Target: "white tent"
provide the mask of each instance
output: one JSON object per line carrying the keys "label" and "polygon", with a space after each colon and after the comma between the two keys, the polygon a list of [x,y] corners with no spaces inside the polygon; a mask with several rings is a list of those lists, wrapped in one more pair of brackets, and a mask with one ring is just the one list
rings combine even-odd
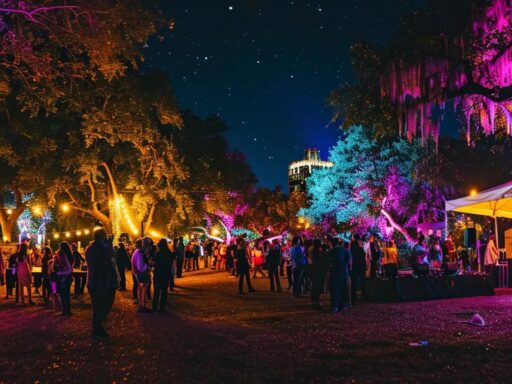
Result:
{"label": "white tent", "polygon": [[487,190],[474,195],[448,201],[445,202],[446,211],[452,211],[462,213],[493,217],[495,220],[495,228],[496,242],[498,245],[498,237],[497,218],[500,217],[512,219],[512,181]]}

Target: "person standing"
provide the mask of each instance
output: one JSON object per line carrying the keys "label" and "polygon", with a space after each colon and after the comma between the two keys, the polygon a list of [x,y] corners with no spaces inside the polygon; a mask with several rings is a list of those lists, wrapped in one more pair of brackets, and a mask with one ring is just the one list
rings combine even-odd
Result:
{"label": "person standing", "polygon": [[[73,269],[81,270],[85,262],[85,260],[81,253],[78,250],[78,246],[76,243],[72,243],[71,248],[72,248],[73,262],[73,266],[72,264]],[[74,285],[75,283],[74,292],[75,298],[79,298],[78,297],[83,295],[86,282],[86,277],[79,274],[74,275]]]}
{"label": "person standing", "polygon": [[349,268],[351,256],[349,251],[345,248],[339,245],[339,240],[334,236],[331,240],[331,248],[328,253],[329,263],[330,280],[331,308],[333,313],[337,313],[341,310],[344,309],[347,301],[347,281],[349,272]]}
{"label": "person standing", "polygon": [[275,291],[276,288],[278,292],[282,291],[279,275],[279,266],[281,258],[281,250],[278,239],[275,239],[270,246],[266,258],[266,262],[268,270],[268,274],[270,282],[270,291]]}
{"label": "person standing", "polygon": [[446,239],[444,243],[445,249],[446,251],[445,256],[446,256],[448,260],[447,261],[451,263],[457,262],[458,257],[457,256],[457,250],[451,234],[449,234]]}
{"label": "person standing", "polygon": [[361,238],[358,234],[354,234],[350,247],[350,251],[352,256],[352,263],[351,278],[352,282],[351,297],[351,302],[353,306],[357,300],[357,290],[360,289],[364,298],[366,292],[365,288],[367,264],[366,261],[366,255]]}
{"label": "person standing", "polygon": [[245,278],[246,284],[249,292],[253,292],[255,291],[252,287],[250,279],[250,265],[248,259],[247,247],[246,247],[244,239],[240,238],[237,242],[236,265],[237,271],[239,278],[239,294],[244,294],[243,289],[243,283]]}
{"label": "person standing", "polygon": [[234,238],[231,242],[231,243],[227,249],[226,260],[226,268],[230,276],[235,277],[236,275],[235,262],[235,258],[237,250],[236,240],[235,242]]}
{"label": "person standing", "polygon": [[28,297],[28,301],[30,305],[36,305],[32,300],[31,294],[32,278],[31,266],[29,260],[28,252],[28,248],[26,243],[22,243],[19,247],[17,255],[17,263],[18,267],[17,271],[18,275],[18,284],[19,296],[23,304],[24,302],[24,289],[26,286]]}
{"label": "person standing", "polygon": [[320,302],[320,296],[324,289],[328,264],[325,250],[323,248],[321,239],[314,239],[311,247],[309,251],[310,255],[312,283],[311,297],[312,305],[312,309],[323,310],[323,308]]}
{"label": "person standing", "polygon": [[398,274],[398,251],[396,246],[393,240],[389,240],[383,254],[382,265],[386,278],[396,278]]}
{"label": "person standing", "polygon": [[293,284],[293,297],[301,297],[301,289],[303,278],[304,266],[306,263],[306,256],[303,249],[302,244],[302,240],[300,236],[295,236],[292,241],[292,248],[290,252],[292,268]]}
{"label": "person standing", "polygon": [[410,263],[415,275],[420,275],[420,265],[424,265],[424,260],[428,253],[428,248],[424,243],[425,239],[424,235],[420,233],[417,239],[417,243],[413,246],[411,254],[411,258]]}
{"label": "person standing", "polygon": [[[42,267],[42,259],[39,248],[37,247],[33,247],[32,250],[30,258],[30,263],[31,267]],[[34,288],[35,288],[34,293],[38,295],[40,295],[40,293],[39,289],[41,288],[42,282],[42,275],[38,274],[37,274],[33,276]]]}
{"label": "person standing", "polygon": [[135,276],[137,284],[137,291],[138,313],[145,313],[149,311],[146,307],[146,292],[150,277],[149,276],[149,268],[145,260],[143,249],[143,239],[138,239],[135,243],[135,250],[132,256],[132,266],[133,272]]}
{"label": "person standing", "polygon": [[18,262],[17,253],[13,253],[9,258],[8,263],[8,268],[9,270],[6,275],[6,298],[7,300],[11,294],[12,296],[13,288],[15,292],[15,302],[18,302],[19,298],[18,281],[18,271],[17,273],[18,266]]}
{"label": "person standing", "polygon": [[369,238],[369,242],[370,266],[370,278],[376,278],[377,276],[379,261],[381,254],[380,248],[378,242],[373,234]]}
{"label": "person standing", "polygon": [[66,241],[60,243],[58,251],[56,253],[56,262],[54,266],[58,279],[58,285],[62,306],[62,314],[65,316],[71,316],[71,304],[70,291],[72,280],[72,271],[73,273],[72,264],[73,260],[74,260],[71,247]]}
{"label": "person standing", "polygon": [[254,271],[252,277],[254,280],[257,276],[257,272],[259,272],[263,277],[267,277],[265,273],[263,272],[262,267],[264,263],[265,260],[264,255],[264,250],[261,244],[261,242],[258,242],[255,246],[255,247],[252,251],[251,257],[252,259]]}
{"label": "person standing", "polygon": [[492,276],[493,269],[499,259],[499,251],[496,245],[495,235],[491,234],[489,237],[486,248],[484,258],[484,262],[485,272]]}
{"label": "person standing", "polygon": [[102,227],[94,232],[94,240],[87,248],[85,252],[85,257],[88,265],[87,274],[87,286],[92,302],[92,338],[107,338],[109,335],[104,328],[104,324],[113,305],[115,298],[115,293],[119,285],[120,277],[117,269],[114,249],[105,231]]}
{"label": "person standing", "polygon": [[126,272],[124,271],[131,269],[130,257],[128,251],[124,242],[119,242],[118,248],[116,251],[116,264],[120,277],[120,284],[119,291],[126,291]]}
{"label": "person standing", "polygon": [[152,304],[152,308],[154,312],[158,311],[161,315],[167,313],[165,307],[167,300],[167,290],[169,285],[172,272],[172,254],[166,239],[162,238],[158,244],[158,250],[154,256],[154,277],[153,275],[154,292]]}
{"label": "person standing", "polygon": [[210,263],[213,256],[213,241],[209,239],[208,239],[205,244],[204,250],[205,248],[204,267],[205,269],[208,268]]}
{"label": "person standing", "polygon": [[291,253],[290,255],[291,250],[288,244],[287,245],[286,241],[281,250],[283,261],[284,268],[285,268],[288,285],[287,290],[289,291],[292,289],[293,285],[292,265],[291,260]]}
{"label": "person standing", "polygon": [[176,277],[178,278],[182,278],[183,272],[183,266],[185,255],[185,248],[184,244],[183,237],[179,237],[175,243],[173,243],[177,245],[175,246],[176,258]]}
{"label": "person standing", "polygon": [[51,293],[50,272],[49,269],[49,261],[53,259],[53,255],[52,251],[50,247],[46,246],[43,251],[42,266],[42,294],[44,302],[47,303],[50,301]]}

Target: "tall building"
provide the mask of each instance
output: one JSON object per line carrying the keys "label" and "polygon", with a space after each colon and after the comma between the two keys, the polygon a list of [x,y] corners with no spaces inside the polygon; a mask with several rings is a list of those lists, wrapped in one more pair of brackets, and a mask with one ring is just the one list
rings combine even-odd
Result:
{"label": "tall building", "polygon": [[295,161],[290,164],[288,170],[289,192],[299,191],[306,192],[306,181],[313,171],[313,170],[318,169],[332,167],[333,163],[326,161],[322,161],[320,157],[320,151],[317,149],[305,149],[304,159],[299,161]]}

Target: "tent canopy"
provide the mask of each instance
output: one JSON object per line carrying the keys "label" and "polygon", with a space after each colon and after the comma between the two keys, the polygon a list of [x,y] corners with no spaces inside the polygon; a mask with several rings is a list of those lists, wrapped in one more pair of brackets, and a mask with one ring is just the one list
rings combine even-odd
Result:
{"label": "tent canopy", "polygon": [[445,202],[446,211],[452,211],[462,213],[479,215],[492,217],[495,218],[500,217],[512,219],[512,181],[479,193],[473,196],[469,196]]}

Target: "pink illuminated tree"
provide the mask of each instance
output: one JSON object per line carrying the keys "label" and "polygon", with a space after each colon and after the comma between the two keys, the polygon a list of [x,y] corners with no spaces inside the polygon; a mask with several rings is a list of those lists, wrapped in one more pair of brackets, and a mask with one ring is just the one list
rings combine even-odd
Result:
{"label": "pink illuminated tree", "polygon": [[[402,22],[399,34],[384,49],[366,44],[354,45],[354,65],[360,81],[356,84],[348,85],[333,93],[332,104],[346,121],[345,126],[353,124],[364,124],[380,131],[390,129],[410,138],[418,136],[424,141],[431,136],[437,139],[448,111],[456,111],[464,126],[468,143],[477,132],[494,133],[498,130],[511,134],[512,119],[512,2],[508,0],[456,0],[450,1],[430,0],[426,9],[412,14]],[[367,118],[361,114],[371,112],[375,115]]]}

